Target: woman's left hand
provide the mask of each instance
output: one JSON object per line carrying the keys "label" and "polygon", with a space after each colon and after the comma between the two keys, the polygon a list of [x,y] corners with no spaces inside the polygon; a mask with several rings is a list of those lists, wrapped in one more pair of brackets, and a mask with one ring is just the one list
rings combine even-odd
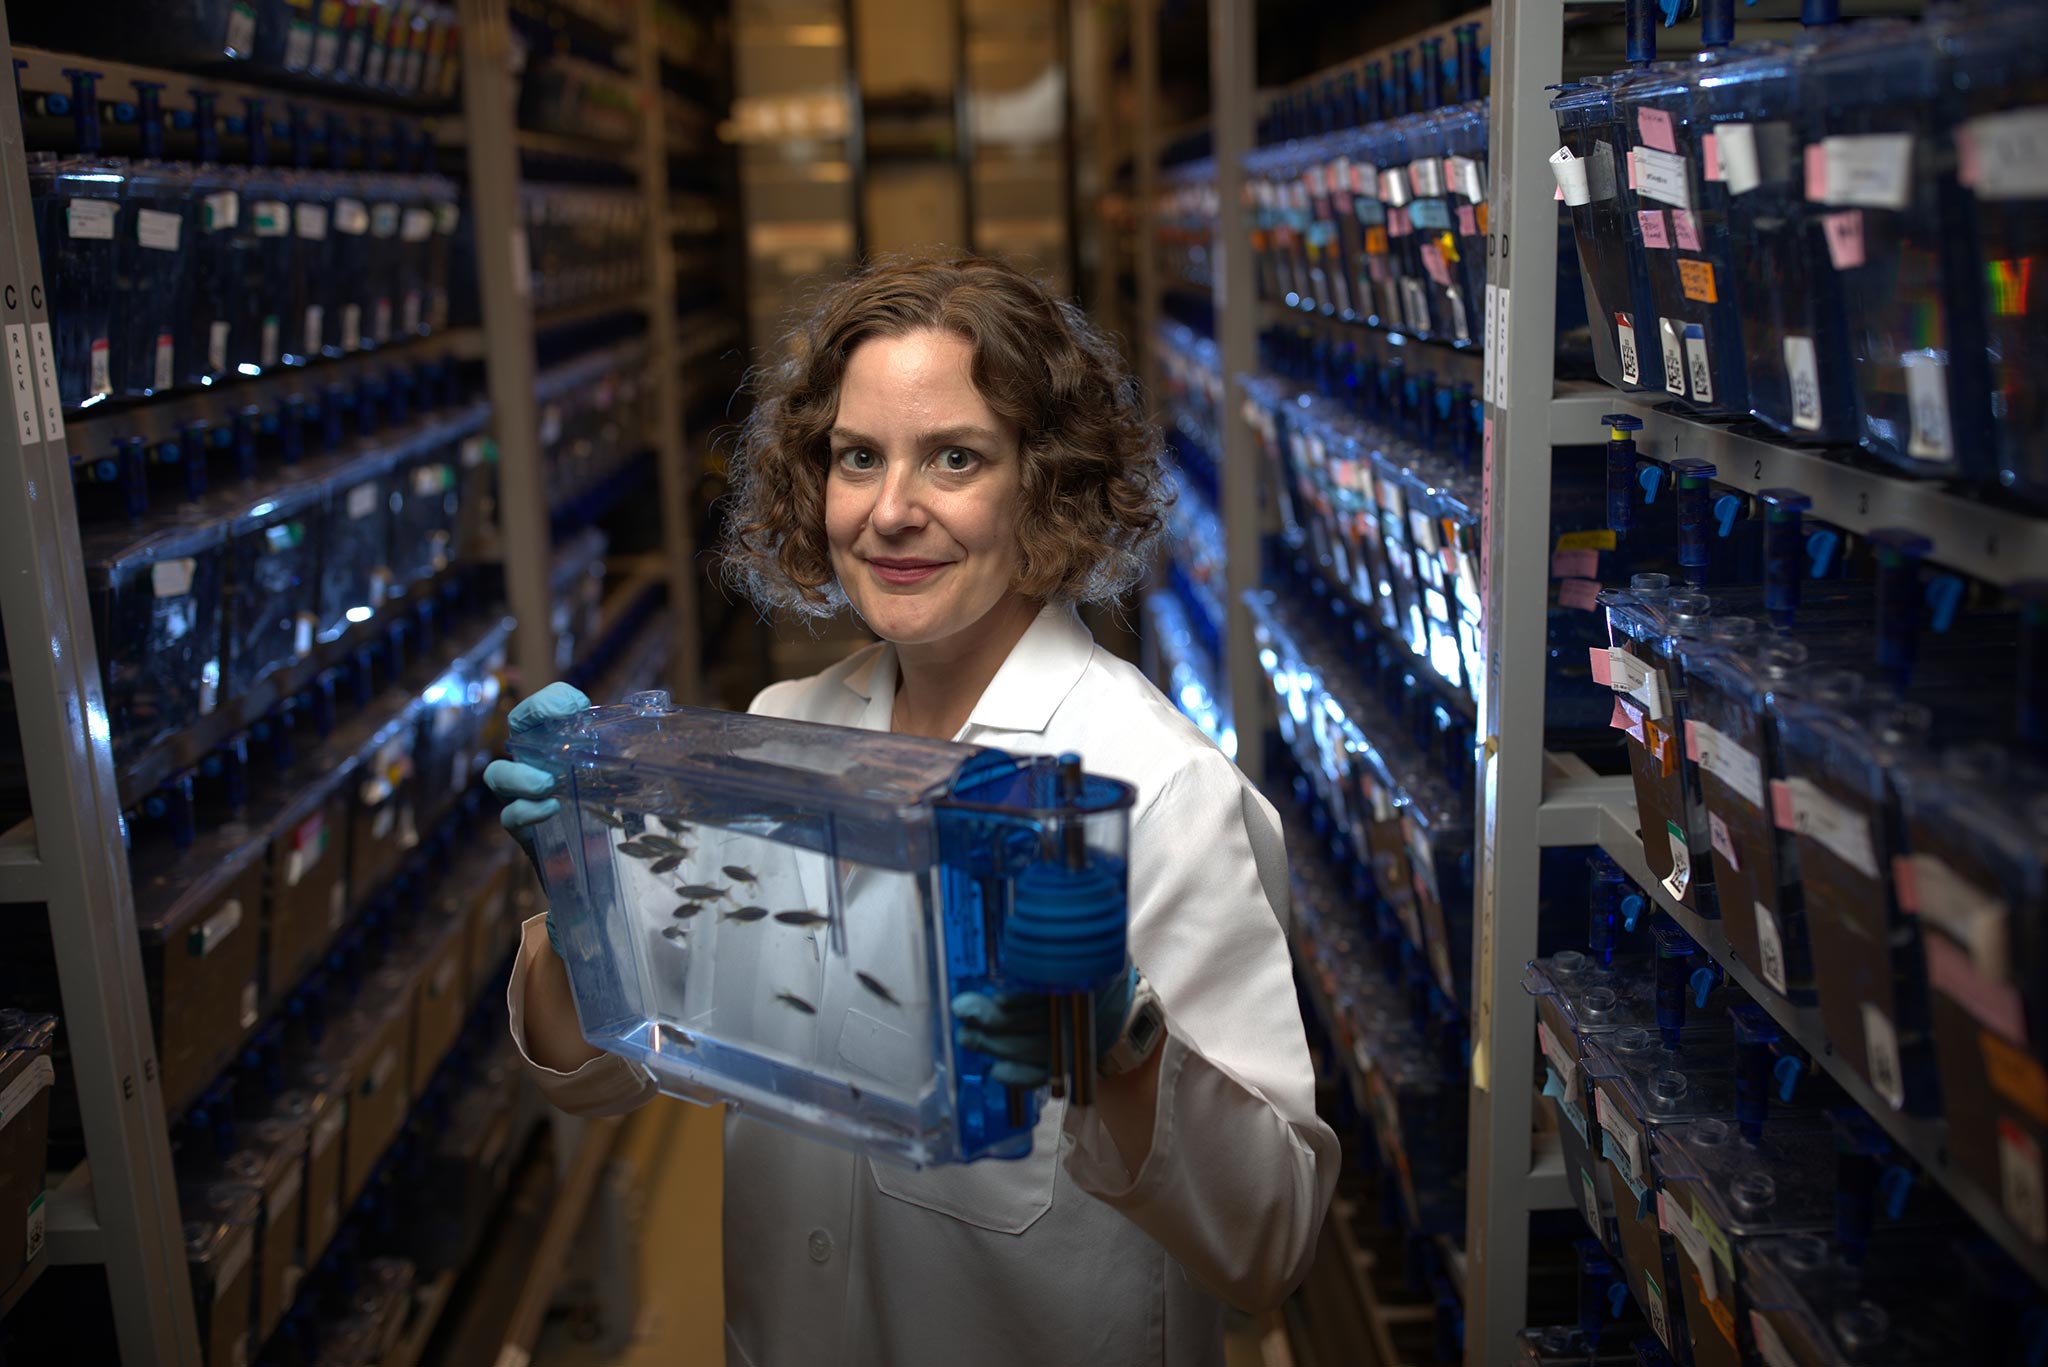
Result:
{"label": "woman's left hand", "polygon": [[[971,992],[956,995],[952,1002],[960,1047],[989,1055],[999,1060],[991,1071],[992,1080],[1013,1088],[1035,1089],[1049,1082],[1052,1048],[1048,998],[1040,994]],[[1097,1059],[1114,1047],[1129,1013],[1137,971],[1130,966],[1094,994],[1095,1037],[1091,1045]]]}

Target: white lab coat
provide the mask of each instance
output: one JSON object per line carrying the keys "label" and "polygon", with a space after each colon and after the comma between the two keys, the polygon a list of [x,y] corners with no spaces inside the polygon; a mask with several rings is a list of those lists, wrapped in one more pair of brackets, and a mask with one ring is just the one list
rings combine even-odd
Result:
{"label": "white lab coat", "polygon": [[[1288,890],[1284,844],[1274,810],[1222,754],[1131,665],[1098,648],[1070,608],[1047,608],[1031,625],[986,690],[957,739],[1020,753],[1079,752],[1087,768],[1135,787],[1130,859],[1130,953],[1159,995],[1167,1024],[1151,1153],[1133,1176],[1094,1112],[1048,1101],[1029,1158],[909,1171],[786,1133],[740,1113],[726,1123],[724,1237],[728,1367],[1071,1367],[1221,1364],[1221,1304],[1257,1309],[1278,1302],[1306,1273],[1339,1169],[1339,1143],[1315,1114],[1313,1077],[1280,920]],[[887,731],[897,685],[895,651],[874,645],[819,675],[766,688],[752,712]],[[566,1075],[528,1064],[545,1094],[563,1109],[590,1114],[627,1111],[656,1095],[651,1077],[636,1064],[608,1054]],[[546,933],[538,916],[527,923],[509,989],[512,1033],[524,1052],[524,976]]]}

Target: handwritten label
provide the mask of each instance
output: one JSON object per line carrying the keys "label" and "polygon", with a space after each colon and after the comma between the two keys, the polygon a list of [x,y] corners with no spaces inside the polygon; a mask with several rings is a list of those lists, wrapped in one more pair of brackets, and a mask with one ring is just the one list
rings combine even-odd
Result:
{"label": "handwritten label", "polygon": [[1823,170],[1822,203],[1899,211],[1909,202],[1913,144],[1912,134],[1831,135],[1821,142]]}
{"label": "handwritten label", "polygon": [[1714,1256],[1703,1232],[1696,1226],[1680,1204],[1666,1190],[1657,1191],[1657,1211],[1659,1228],[1671,1237],[1692,1263],[1698,1274],[1704,1296],[1711,1297],[1718,1295],[1718,1282]]}
{"label": "handwritten label", "polygon": [[1638,194],[1680,209],[1690,209],[1689,175],[1687,163],[1682,156],[1639,146],[1632,153]]}
{"label": "handwritten label", "polygon": [[1957,128],[1958,148],[1968,147],[1966,162],[1970,173],[1964,182],[1982,200],[2040,199],[2048,196],[2048,107],[2038,106],[1975,118]]}
{"label": "handwritten label", "polygon": [[1666,110],[1644,107],[1637,110],[1638,133],[1642,143],[1661,152],[1676,153],[1676,147],[1671,116]]}
{"label": "handwritten label", "polygon": [[1718,298],[1712,264],[1706,261],[1681,258],[1677,263],[1682,289],[1686,298],[1702,303],[1713,304],[1718,302]]}
{"label": "handwritten label", "polygon": [[1710,844],[1712,850],[1727,863],[1731,872],[1740,872],[1741,864],[1726,823],[1718,813],[1708,812]]}
{"label": "handwritten label", "polygon": [[113,201],[78,199],[66,206],[66,219],[67,233],[70,238],[84,240],[113,240],[118,207]]}
{"label": "handwritten label", "polygon": [[1804,778],[1772,781],[1774,817],[1780,828],[1816,841],[1853,869],[1874,881],[1879,876],[1871,827],[1866,818]]}
{"label": "handwritten label", "polygon": [[1732,738],[1708,724],[1689,719],[1686,723],[1686,747],[1688,756],[1759,810],[1765,806],[1765,792],[1760,760]]}
{"label": "handwritten label", "polygon": [[1839,271],[1860,268],[1865,262],[1862,210],[1853,209],[1822,215],[1821,219],[1830,260],[1835,269]]}
{"label": "handwritten label", "polygon": [[1676,247],[1681,251],[1700,252],[1702,249],[1694,213],[1689,210],[1672,210],[1670,214],[1672,235]]}
{"label": "handwritten label", "polygon": [[1644,247],[1650,249],[1668,249],[1671,244],[1667,231],[1664,210],[1643,210],[1638,212],[1639,227]]}

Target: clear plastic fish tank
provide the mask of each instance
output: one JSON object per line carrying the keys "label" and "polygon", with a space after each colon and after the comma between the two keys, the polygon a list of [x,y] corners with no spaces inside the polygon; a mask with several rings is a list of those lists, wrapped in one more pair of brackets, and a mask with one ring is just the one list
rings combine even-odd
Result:
{"label": "clear plastic fish tank", "polygon": [[1028,1154],[1041,1093],[1009,1090],[989,1076],[995,1060],[956,1045],[949,1002],[961,991],[1048,993],[1055,1038],[1088,1041],[1088,994],[1125,969],[1129,786],[1082,772],[1077,757],[1016,757],[983,747],[674,705],[658,690],[549,723],[511,738],[512,758],[557,775],[560,812],[535,830],[536,850],[586,1040],[646,1067],[664,1092],[701,1102],[725,1101],[789,1130],[913,1166]]}

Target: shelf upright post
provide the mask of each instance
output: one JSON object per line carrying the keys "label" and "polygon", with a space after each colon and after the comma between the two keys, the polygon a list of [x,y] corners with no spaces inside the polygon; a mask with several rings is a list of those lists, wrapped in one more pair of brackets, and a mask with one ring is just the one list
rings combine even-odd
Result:
{"label": "shelf upright post", "polygon": [[1257,305],[1244,196],[1244,159],[1250,151],[1255,123],[1256,75],[1256,25],[1254,0],[1210,0],[1211,117],[1218,212],[1211,252],[1216,328],[1223,385],[1221,498],[1226,567],[1225,687],[1237,743],[1236,763],[1256,782],[1263,776],[1265,682],[1258,663],[1253,621],[1243,595],[1259,583],[1262,518],[1259,479],[1261,467],[1254,435],[1243,415],[1238,378],[1256,369]]}
{"label": "shelf upright post", "polygon": [[1159,280],[1155,236],[1155,198],[1158,186],[1159,0],[1129,0],[1136,113],[1133,139],[1134,255],[1137,297],[1132,352],[1145,402],[1157,413],[1163,394],[1155,333],[1159,316]]}
{"label": "shelf upright post", "polygon": [[520,202],[520,164],[515,135],[515,87],[511,66],[511,34],[506,0],[459,0],[463,103],[468,135],[469,211],[474,228],[487,386],[498,458],[498,534],[508,604],[518,624],[512,654],[523,691],[535,689],[554,677],[555,646],[550,615],[553,554],[540,448],[528,248]]}
{"label": "shelf upright post", "polygon": [[1544,783],[1544,727],[1557,219],[1546,162],[1557,141],[1545,87],[1561,79],[1563,16],[1559,0],[1494,0],[1490,129],[1486,424],[1483,441],[1485,520],[1481,577],[1486,626],[1485,684],[1480,701],[1478,780],[1481,810],[1472,1028],[1465,1361],[1478,1367],[1513,1357],[1512,1335],[1525,1324],[1529,1234],[1534,1046],[1533,1012],[1518,983],[1537,946],[1538,814]]}
{"label": "shelf upright post", "polygon": [[698,701],[700,660],[695,544],[691,491],[695,481],[693,446],[685,425],[676,296],[676,273],[671,222],[665,111],[656,15],[656,0],[639,0],[635,13],[635,77],[642,107],[639,167],[641,189],[650,211],[645,215],[650,368],[655,380],[655,427],[650,439],[656,462],[663,563],[678,646],[670,655],[668,671],[672,695],[687,704]]}
{"label": "shelf upright post", "polygon": [[[0,201],[4,201],[6,232],[0,239],[0,320],[12,382],[0,404],[0,623],[4,626],[69,1054],[86,1142],[97,1229],[52,1220],[52,1260],[103,1263],[122,1360],[199,1367],[199,1340],[125,850],[107,715],[88,600],[17,101],[0,99]],[[4,14],[0,14],[0,53],[11,53]]]}

